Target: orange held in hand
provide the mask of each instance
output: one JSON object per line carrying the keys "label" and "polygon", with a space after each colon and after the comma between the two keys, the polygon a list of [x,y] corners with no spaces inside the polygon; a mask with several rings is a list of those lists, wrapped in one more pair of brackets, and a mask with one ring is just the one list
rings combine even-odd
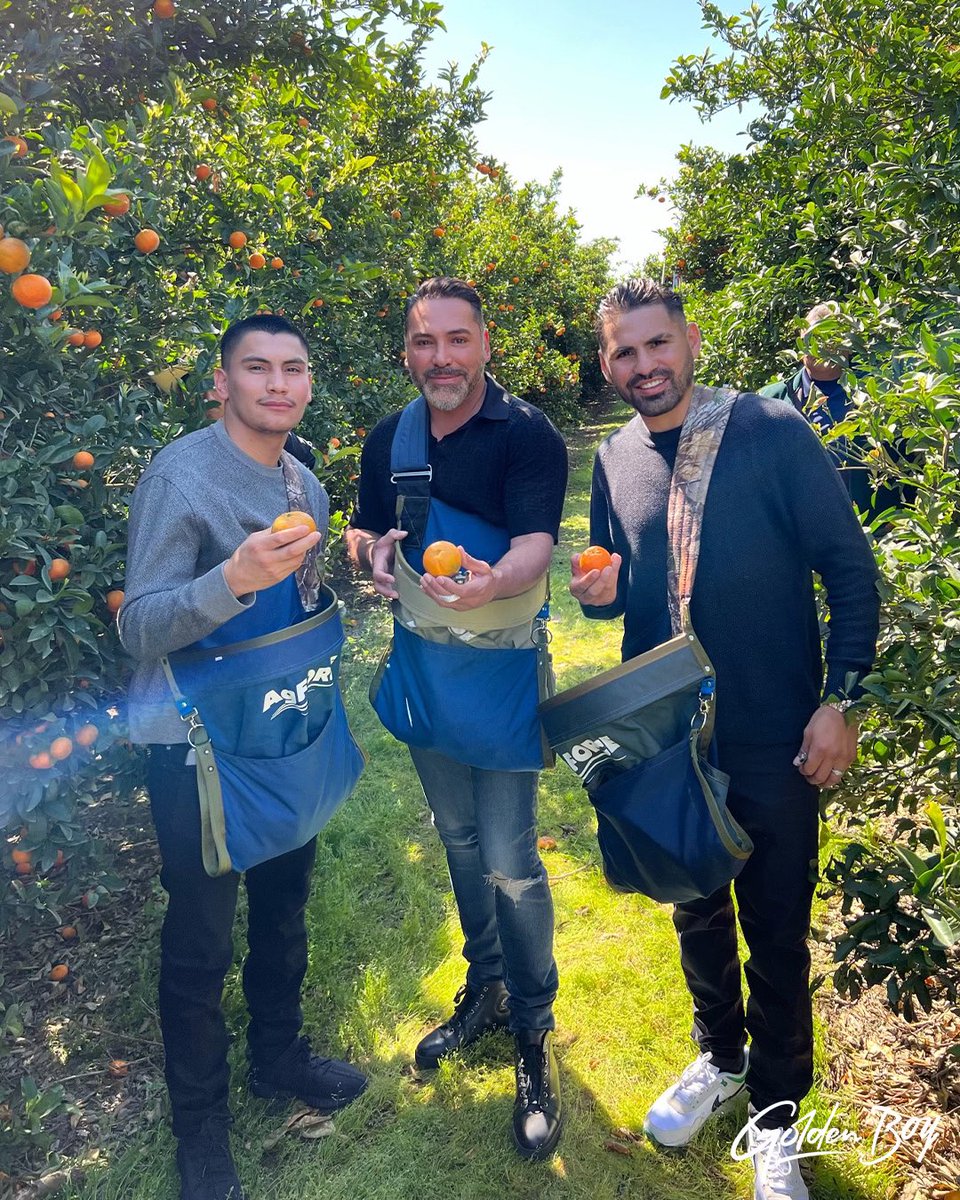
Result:
{"label": "orange held in hand", "polygon": [[306,512],[294,510],[282,514],[275,519],[271,527],[271,532],[275,533],[293,528],[297,526],[306,526],[309,532],[314,532],[318,528],[312,516]]}
{"label": "orange held in hand", "polygon": [[439,540],[433,543],[423,551],[423,566],[425,571],[434,576],[453,577],[462,566],[462,556],[457,546],[448,541]]}
{"label": "orange held in hand", "polygon": [[612,560],[610,553],[602,546],[591,546],[579,555],[579,569],[584,573],[594,570],[602,570],[611,565]]}

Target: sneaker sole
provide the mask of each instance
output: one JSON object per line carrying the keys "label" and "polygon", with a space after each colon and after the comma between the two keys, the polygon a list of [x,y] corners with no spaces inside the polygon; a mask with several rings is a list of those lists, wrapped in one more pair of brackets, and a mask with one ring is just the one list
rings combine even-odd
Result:
{"label": "sneaker sole", "polygon": [[676,1140],[667,1140],[673,1135],[659,1136],[653,1130],[645,1119],[643,1125],[643,1131],[650,1141],[659,1146],[668,1149],[679,1149],[689,1144],[706,1123],[714,1117],[723,1113],[734,1105],[736,1101],[742,1097],[746,1090],[745,1076],[737,1090],[718,1105],[697,1125],[689,1132],[677,1131]]}

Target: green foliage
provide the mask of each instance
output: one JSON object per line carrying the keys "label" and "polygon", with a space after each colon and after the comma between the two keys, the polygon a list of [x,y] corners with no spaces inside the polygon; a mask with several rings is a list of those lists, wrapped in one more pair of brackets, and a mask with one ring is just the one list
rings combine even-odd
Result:
{"label": "green foliage", "polygon": [[748,127],[752,142],[746,152],[728,156],[689,146],[682,151],[677,179],[668,189],[679,216],[668,236],[668,254],[706,338],[703,370],[710,379],[758,386],[797,368],[796,337],[801,317],[815,302],[836,297],[843,314],[798,348],[831,356],[827,346],[843,341],[852,350],[854,412],[832,436],[857,436],[877,485],[892,485],[903,502],[878,518],[872,531],[882,576],[883,624],[877,669],[868,681],[861,764],[843,795],[852,843],[831,874],[849,913],[847,933],[838,945],[838,985],[851,989],[886,981],[890,1001],[911,1015],[915,1001],[926,1007],[933,983],[955,996],[960,985],[955,956],[944,949],[956,936],[960,882],[956,868],[958,769],[957,681],[960,676],[960,334],[956,319],[960,262],[960,131],[955,110],[960,63],[960,3],[946,0],[932,25],[928,6],[913,0],[867,0],[853,9],[837,0],[778,1],[770,8],[727,17],[713,4],[702,2],[706,23],[728,44],[728,55],[685,56],[675,64],[663,94],[693,100],[706,117],[733,103],[760,110]]}
{"label": "green foliage", "polygon": [[[477,277],[490,307],[516,306],[495,361],[509,385],[563,419],[573,412],[579,395],[578,362],[587,345],[583,318],[603,282],[608,245],[579,246],[573,219],[556,210],[555,187],[519,186],[501,169],[496,180],[475,173],[472,129],[484,110],[477,63],[431,87],[423,78],[420,52],[438,22],[439,6],[419,0],[323,0],[295,5],[272,0],[182,0],[169,18],[125,0],[90,6],[77,0],[0,1],[0,224],[31,251],[29,267],[53,287],[49,304],[27,309],[11,294],[12,275],[0,275],[0,830],[7,828],[0,926],[9,929],[29,913],[49,922],[55,903],[70,902],[92,886],[82,811],[132,783],[138,766],[123,738],[122,696],[128,668],[116,638],[108,594],[123,590],[126,512],[130,491],[151,454],[171,438],[206,422],[219,336],[228,321],[262,310],[284,313],[302,325],[309,342],[316,385],[303,432],[318,449],[318,473],[333,497],[332,534],[340,533],[352,502],[359,450],[367,429],[412,394],[401,364],[402,301],[424,276],[439,269]],[[525,342],[520,314],[541,332],[542,357]],[[14,876],[13,850],[30,849],[34,869]],[[56,738],[72,742],[64,758],[47,757]],[[68,869],[50,874],[58,849],[69,855]],[[76,740],[91,722],[98,731],[93,746]],[[136,242],[144,230],[156,232],[160,245]],[[503,266],[495,281],[484,269],[490,260]],[[443,246],[431,229],[451,228]]]}

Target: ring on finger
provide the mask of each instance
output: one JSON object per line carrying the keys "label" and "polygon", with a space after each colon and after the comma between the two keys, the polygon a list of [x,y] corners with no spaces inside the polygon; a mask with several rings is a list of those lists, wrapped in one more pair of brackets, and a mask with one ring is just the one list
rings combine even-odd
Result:
{"label": "ring on finger", "polygon": [[843,777],[844,772],[835,767],[831,769],[830,774],[839,778]]}
{"label": "ring on finger", "polygon": [[808,753],[802,749],[797,756],[798,763],[802,765],[806,763],[808,759]]}

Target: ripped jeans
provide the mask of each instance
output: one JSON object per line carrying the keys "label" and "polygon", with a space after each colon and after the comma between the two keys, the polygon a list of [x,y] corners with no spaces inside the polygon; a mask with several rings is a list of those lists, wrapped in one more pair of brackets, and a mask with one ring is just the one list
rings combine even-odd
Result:
{"label": "ripped jeans", "polygon": [[538,773],[494,771],[470,767],[431,751],[410,746],[410,752],[445,851],[465,942],[463,952],[468,963],[467,982],[473,988],[502,978],[510,995],[510,1030],[555,1028],[552,1007],[559,977],[553,955],[553,903],[546,872],[537,850],[536,809]]}

